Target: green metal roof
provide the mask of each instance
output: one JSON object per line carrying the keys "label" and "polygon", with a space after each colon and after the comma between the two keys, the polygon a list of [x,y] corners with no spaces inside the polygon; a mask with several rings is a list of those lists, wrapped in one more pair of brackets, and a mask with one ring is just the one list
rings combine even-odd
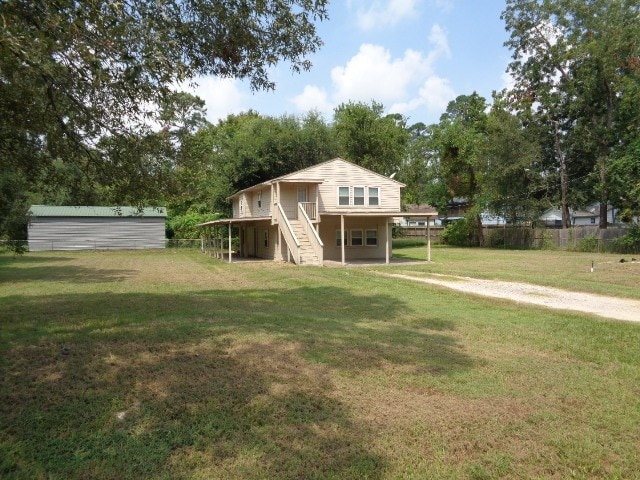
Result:
{"label": "green metal roof", "polygon": [[33,205],[30,209],[29,214],[33,217],[167,217],[166,207],[149,207],[115,206],[111,207],[97,206],[57,206]]}

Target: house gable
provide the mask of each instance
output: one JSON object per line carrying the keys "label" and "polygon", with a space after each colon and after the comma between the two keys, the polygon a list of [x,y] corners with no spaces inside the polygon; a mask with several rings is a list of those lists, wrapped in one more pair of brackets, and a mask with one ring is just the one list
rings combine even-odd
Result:
{"label": "house gable", "polygon": [[[404,184],[342,159],[337,158],[279,178],[280,181],[314,181],[319,183],[319,212],[324,213],[356,213],[375,212],[384,213],[400,211],[400,190]],[[340,197],[341,193],[347,195],[348,201],[341,204]],[[374,203],[374,194],[376,199]]]}

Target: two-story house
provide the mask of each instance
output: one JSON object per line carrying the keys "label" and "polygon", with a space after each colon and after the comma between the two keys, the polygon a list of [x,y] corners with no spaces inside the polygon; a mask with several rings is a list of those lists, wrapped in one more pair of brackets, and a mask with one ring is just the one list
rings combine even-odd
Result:
{"label": "two-story house", "polygon": [[401,189],[404,184],[339,158],[331,160],[262,183],[238,192],[230,197],[233,207],[233,217],[202,224],[207,239],[216,225],[225,225],[239,229],[239,244],[236,254],[240,256],[289,261],[299,264],[322,265],[326,259],[346,263],[353,260],[376,259],[388,262],[392,255],[392,219],[401,215]]}

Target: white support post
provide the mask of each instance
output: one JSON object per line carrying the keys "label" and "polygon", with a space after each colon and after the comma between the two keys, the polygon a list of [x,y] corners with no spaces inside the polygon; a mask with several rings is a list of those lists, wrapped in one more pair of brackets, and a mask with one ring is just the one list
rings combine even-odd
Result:
{"label": "white support post", "polygon": [[389,242],[390,234],[390,224],[387,219],[385,225],[386,226],[385,233],[386,238],[385,239],[385,263],[388,264],[390,263],[390,256],[389,252],[390,248],[390,240]]}
{"label": "white support post", "polygon": [[228,247],[229,263],[232,263],[232,233],[231,228],[232,230],[232,226],[231,222],[229,222],[228,239]]}
{"label": "white support post", "polygon": [[427,219],[427,261],[431,263],[431,241],[430,226],[430,222],[428,218]]}
{"label": "white support post", "polygon": [[341,241],[341,257],[342,265],[346,265],[345,256],[345,245],[346,237],[345,239],[344,219],[344,215],[340,215],[341,221],[341,231],[340,235]]}

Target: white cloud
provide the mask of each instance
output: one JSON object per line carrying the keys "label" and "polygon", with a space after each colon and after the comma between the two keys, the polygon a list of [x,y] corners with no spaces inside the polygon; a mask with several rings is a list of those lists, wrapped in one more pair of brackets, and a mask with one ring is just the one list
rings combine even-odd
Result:
{"label": "white cloud", "polygon": [[322,114],[327,115],[331,114],[333,110],[333,106],[328,100],[328,96],[325,90],[314,85],[306,85],[302,93],[296,96],[291,99],[299,112],[306,112],[314,110]]}
{"label": "white cloud", "polygon": [[436,75],[430,75],[424,82],[418,92],[417,96],[406,101],[397,103],[392,105],[389,111],[406,115],[422,107],[426,109],[429,114],[436,114],[444,112],[449,102],[454,99],[456,95],[448,80]]}
{"label": "white cloud", "polygon": [[430,61],[433,62],[442,56],[451,57],[451,52],[449,47],[447,34],[445,29],[443,29],[440,25],[436,24],[432,26],[429,36],[429,41],[434,47],[434,49],[430,51],[429,56]]}
{"label": "white cloud", "polygon": [[444,111],[451,100],[454,100],[456,95],[448,79],[442,78],[436,75],[433,75],[426,80],[419,91],[419,95],[428,111],[435,113]]}
{"label": "white cloud", "polygon": [[411,18],[417,15],[416,6],[419,0],[391,0],[383,1],[377,0],[366,9],[362,8],[358,10],[357,17],[358,26],[363,30],[369,30],[393,26],[408,18]]}
{"label": "white cloud", "polygon": [[313,109],[329,116],[337,105],[351,101],[369,103],[374,100],[388,107],[389,112],[407,114],[422,107],[432,114],[437,114],[445,110],[448,102],[455,98],[455,92],[449,80],[436,74],[435,62],[442,57],[451,57],[446,31],[437,24],[430,29],[429,40],[431,48],[426,54],[408,48],[401,57],[393,58],[389,50],[380,45],[366,44],[361,45],[358,52],[343,65],[334,67],[331,71],[331,87],[323,88],[313,85],[307,85],[301,94],[290,99],[302,113]]}
{"label": "white cloud", "polygon": [[215,123],[219,120],[224,119],[230,114],[236,114],[248,110],[246,103],[248,96],[240,89],[240,83],[234,79],[211,77],[201,77],[196,80],[198,86],[186,89],[191,93],[195,94],[205,101],[207,110],[207,119],[211,122]]}
{"label": "white cloud", "polygon": [[363,44],[357,54],[349,60],[345,66],[334,67],[331,72],[331,77],[334,90],[333,99],[338,103],[351,100],[368,102],[374,99],[381,102],[395,101],[404,97],[408,94],[408,87],[417,81],[429,71],[428,61],[418,52],[411,50],[407,50],[402,58],[392,59],[390,52],[381,46],[369,44]]}

